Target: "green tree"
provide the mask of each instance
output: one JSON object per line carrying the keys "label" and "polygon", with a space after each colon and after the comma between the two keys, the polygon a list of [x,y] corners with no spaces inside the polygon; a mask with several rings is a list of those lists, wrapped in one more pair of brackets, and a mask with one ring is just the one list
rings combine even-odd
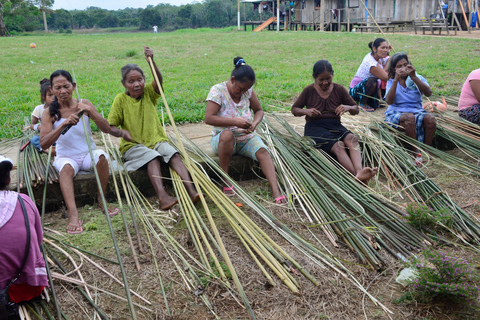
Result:
{"label": "green tree", "polygon": [[8,35],[4,19],[6,15],[10,15],[14,13],[15,11],[20,9],[22,5],[23,4],[28,1],[20,0],[0,0],[0,36],[4,36]]}
{"label": "green tree", "polygon": [[150,29],[152,26],[156,25],[160,27],[162,22],[162,18],[156,9],[150,6],[140,12],[140,25],[139,29],[144,30]]}
{"label": "green tree", "polygon": [[42,13],[43,16],[44,28],[45,31],[48,32],[47,22],[46,13],[48,10],[50,13],[52,7],[54,3],[54,0],[36,0],[35,3],[39,8]]}
{"label": "green tree", "polygon": [[39,12],[38,8],[34,6],[34,2],[27,0],[0,0],[0,36],[8,36],[8,30],[23,31],[33,31],[38,27],[37,24]]}
{"label": "green tree", "polygon": [[60,9],[53,12],[49,15],[47,19],[49,24],[51,28],[60,29],[60,28],[65,29],[73,29],[73,22],[74,22],[72,14],[68,11],[64,9]]}

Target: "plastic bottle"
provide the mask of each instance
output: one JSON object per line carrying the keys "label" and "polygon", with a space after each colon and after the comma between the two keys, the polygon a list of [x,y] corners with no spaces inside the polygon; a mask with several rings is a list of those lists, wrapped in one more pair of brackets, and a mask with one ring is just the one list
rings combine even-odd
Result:
{"label": "plastic bottle", "polygon": [[417,167],[421,168],[423,164],[423,161],[421,153],[418,153],[415,160],[415,163]]}

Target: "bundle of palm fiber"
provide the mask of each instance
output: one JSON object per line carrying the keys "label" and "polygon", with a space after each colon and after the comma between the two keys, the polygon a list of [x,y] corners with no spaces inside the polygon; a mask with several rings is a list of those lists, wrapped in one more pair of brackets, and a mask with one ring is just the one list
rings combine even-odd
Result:
{"label": "bundle of palm fiber", "polygon": [[[407,197],[411,203],[423,204],[431,208],[435,211],[442,210],[448,211],[455,220],[450,230],[454,235],[463,240],[479,243],[480,239],[480,225],[476,219],[468,214],[445,193],[415,164],[414,157],[408,146],[413,146],[421,152],[427,166],[430,161],[430,157],[450,168],[466,173],[480,175],[480,169],[477,165],[431,146],[426,145],[410,138],[382,121],[371,121],[369,126],[360,127],[356,126],[350,129],[361,138],[363,146],[362,156],[370,162],[378,164],[380,176],[386,177],[388,190],[396,196]],[[457,129],[444,125],[445,116],[441,116],[438,128],[438,134],[449,139],[473,158],[478,151],[478,141],[468,137],[468,132],[462,133]],[[383,192],[378,188],[382,185],[378,178],[376,192]]]}
{"label": "bundle of palm fiber", "polygon": [[[373,269],[378,269],[384,266],[384,262],[378,250],[384,248],[396,257],[409,255],[411,250],[418,249],[432,242],[426,236],[411,227],[401,219],[403,212],[400,208],[386,198],[361,184],[347,171],[326,153],[315,148],[312,141],[301,136],[284,120],[276,115],[272,117],[282,126],[283,132],[281,132],[267,120],[266,125],[261,127],[261,134],[270,145],[279,173],[280,178],[298,203],[309,220],[311,216],[322,214],[322,219],[316,222],[325,221],[332,226],[337,234],[358,256],[360,261],[368,263]],[[315,206],[308,206],[308,202]]]}

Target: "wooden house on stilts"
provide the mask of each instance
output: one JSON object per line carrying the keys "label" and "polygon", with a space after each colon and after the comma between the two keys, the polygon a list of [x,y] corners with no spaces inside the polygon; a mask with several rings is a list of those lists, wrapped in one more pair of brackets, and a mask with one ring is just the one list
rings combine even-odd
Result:
{"label": "wooden house on stilts", "polygon": [[[456,25],[459,30],[466,30],[470,24],[472,12],[478,11],[478,0],[351,0],[289,0],[280,2],[280,7],[287,8],[284,19],[280,19],[283,29],[298,30],[350,31],[361,31],[374,29],[377,22],[387,31],[395,31],[395,26],[403,28],[414,24],[414,21],[418,21],[430,19],[446,19],[446,27]],[[255,2],[261,5],[267,3],[275,7],[276,1],[240,0],[248,3]],[[272,9],[270,24],[276,24],[275,11]],[[266,21],[267,17],[261,21],[255,23],[260,25]]]}

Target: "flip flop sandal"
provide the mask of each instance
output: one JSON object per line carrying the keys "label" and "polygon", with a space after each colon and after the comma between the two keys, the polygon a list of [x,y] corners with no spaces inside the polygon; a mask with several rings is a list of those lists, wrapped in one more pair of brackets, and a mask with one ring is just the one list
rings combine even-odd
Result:
{"label": "flip flop sandal", "polygon": [[369,112],[373,112],[376,110],[368,106],[360,106],[360,109],[361,107],[364,111]]}
{"label": "flip flop sandal", "polygon": [[[275,198],[275,201],[277,205],[283,205],[287,204],[288,201],[286,196],[284,195],[281,196],[277,198]],[[283,201],[284,200],[286,201]]]}
{"label": "flip flop sandal", "polygon": [[[108,207],[108,212],[110,217],[116,216],[119,212],[119,209],[115,207],[111,206]],[[103,212],[103,207],[99,206],[98,205],[98,209]]]}
{"label": "flip flop sandal", "polygon": [[[81,220],[79,220],[77,224],[71,224],[69,223],[66,231],[70,234],[79,234],[83,232],[83,230]],[[74,227],[74,229],[73,230],[69,230],[68,227]]]}
{"label": "flip flop sandal", "polygon": [[226,196],[231,197],[235,194],[233,186],[231,187],[223,187],[223,192]]}

